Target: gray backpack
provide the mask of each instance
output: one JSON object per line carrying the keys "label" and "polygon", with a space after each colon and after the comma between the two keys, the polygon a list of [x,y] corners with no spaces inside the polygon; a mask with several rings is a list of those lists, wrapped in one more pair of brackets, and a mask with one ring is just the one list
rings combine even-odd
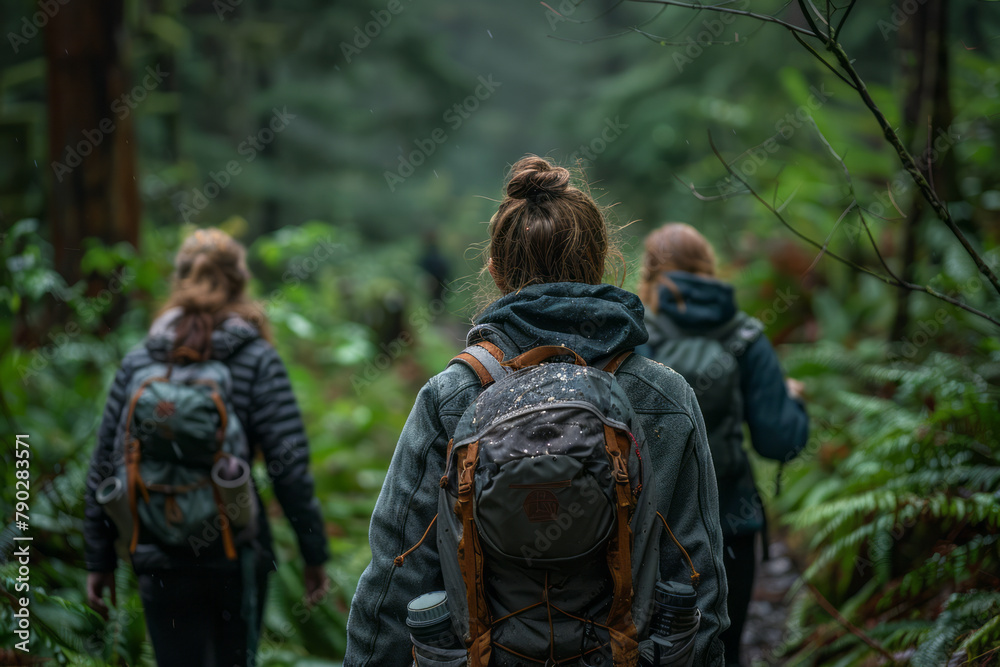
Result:
{"label": "gray backpack", "polygon": [[741,476],[747,465],[747,457],[741,446],[744,409],[738,360],[763,331],[763,324],[758,320],[740,312],[729,321],[713,329],[696,333],[682,329],[665,315],[660,314],[648,321],[651,337],[652,358],[680,373],[695,391],[703,416],[717,477],[721,481]]}
{"label": "gray backpack", "polygon": [[464,642],[468,664],[474,667],[538,664],[605,664],[624,667],[637,665],[640,640],[648,635],[654,587],[658,579],[660,526],[648,450],[633,408],[613,374],[629,353],[620,354],[599,367],[588,366],[572,349],[554,346],[538,347],[504,363],[502,350],[486,341],[468,348],[453,361],[473,368],[485,388],[460,419],[448,450],[446,471],[441,480],[437,542],[453,629]]}

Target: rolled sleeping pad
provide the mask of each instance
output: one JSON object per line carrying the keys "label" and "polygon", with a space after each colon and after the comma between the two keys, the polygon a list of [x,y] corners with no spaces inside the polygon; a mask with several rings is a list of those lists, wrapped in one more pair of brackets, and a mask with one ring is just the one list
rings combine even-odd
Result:
{"label": "rolled sleeping pad", "polygon": [[256,504],[252,486],[251,468],[247,462],[237,456],[226,456],[218,460],[213,466],[211,473],[212,481],[218,489],[228,518],[232,526],[236,529],[245,528],[256,520]]}
{"label": "rolled sleeping pad", "polygon": [[111,477],[104,480],[98,487],[95,494],[97,500],[118,530],[118,537],[115,541],[115,548],[120,558],[126,560],[130,558],[129,545],[134,529],[131,511],[124,483],[117,477]]}

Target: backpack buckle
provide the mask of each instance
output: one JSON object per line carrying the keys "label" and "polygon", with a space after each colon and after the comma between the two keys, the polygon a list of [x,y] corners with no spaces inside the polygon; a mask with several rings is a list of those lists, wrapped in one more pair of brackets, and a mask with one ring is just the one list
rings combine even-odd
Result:
{"label": "backpack buckle", "polygon": [[460,500],[467,499],[472,490],[475,460],[471,459],[465,461],[459,476],[458,495]]}
{"label": "backpack buckle", "polygon": [[628,484],[629,482],[627,467],[621,455],[621,453],[615,450],[610,450],[611,460],[614,469],[615,481],[619,484]]}

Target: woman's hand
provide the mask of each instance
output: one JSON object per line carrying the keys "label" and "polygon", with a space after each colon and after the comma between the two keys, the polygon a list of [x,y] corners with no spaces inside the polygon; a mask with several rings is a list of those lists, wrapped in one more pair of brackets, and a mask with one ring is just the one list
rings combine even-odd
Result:
{"label": "woman's hand", "polygon": [[311,608],[322,600],[330,590],[330,581],[322,565],[306,565],[304,571],[304,582],[307,608]]}
{"label": "woman's hand", "polygon": [[792,398],[803,401],[805,400],[806,385],[801,381],[793,378],[786,378],[786,385],[788,393]]}
{"label": "woman's hand", "polygon": [[89,572],[87,576],[86,588],[88,605],[98,613],[104,620],[108,620],[108,608],[103,599],[104,589],[106,588],[110,590],[110,597],[112,606],[117,606],[116,597],[116,589],[114,575],[114,571],[109,572]]}

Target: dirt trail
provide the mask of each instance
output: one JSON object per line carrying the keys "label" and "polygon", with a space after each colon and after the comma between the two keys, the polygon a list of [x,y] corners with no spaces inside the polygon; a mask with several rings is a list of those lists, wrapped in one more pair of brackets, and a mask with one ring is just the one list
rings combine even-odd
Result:
{"label": "dirt trail", "polygon": [[753,596],[742,640],[744,661],[745,666],[760,667],[784,664],[782,660],[774,657],[773,652],[783,641],[785,634],[785,623],[788,613],[788,606],[785,596],[800,574],[788,556],[788,549],[784,542],[776,541],[770,544],[770,559],[760,564],[757,573]]}

